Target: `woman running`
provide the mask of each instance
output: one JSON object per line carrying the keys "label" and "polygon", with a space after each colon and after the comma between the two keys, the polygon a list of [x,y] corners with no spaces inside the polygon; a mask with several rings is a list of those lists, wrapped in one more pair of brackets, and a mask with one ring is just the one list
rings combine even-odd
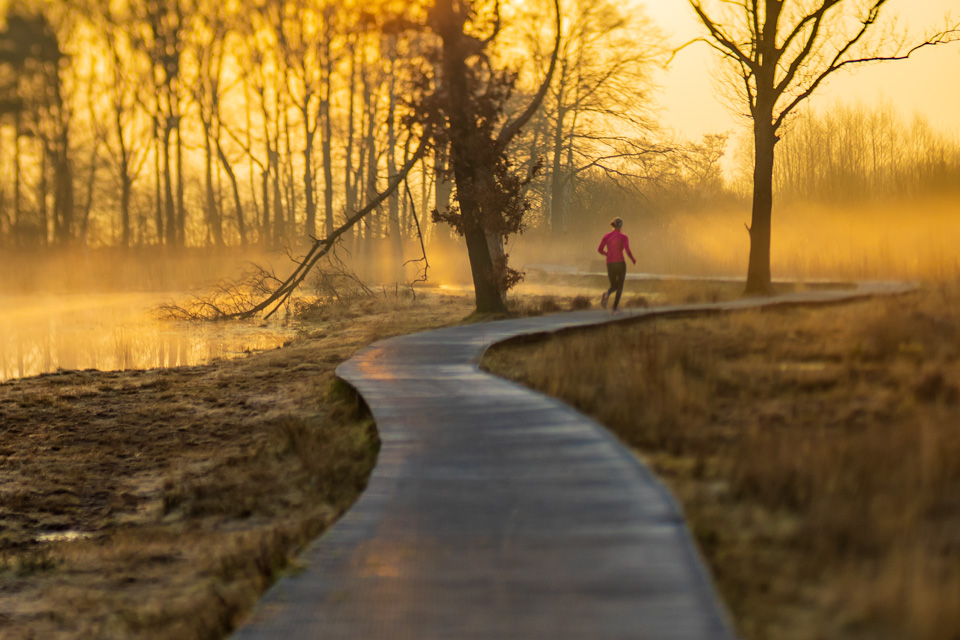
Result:
{"label": "woman running", "polygon": [[601,296],[601,306],[606,309],[610,293],[616,293],[613,305],[613,312],[617,311],[621,297],[626,274],[626,265],[624,255],[624,250],[635,266],[636,261],[630,249],[628,237],[620,231],[624,222],[618,216],[610,224],[613,230],[604,236],[598,248],[598,252],[606,257],[608,275],[611,287]]}

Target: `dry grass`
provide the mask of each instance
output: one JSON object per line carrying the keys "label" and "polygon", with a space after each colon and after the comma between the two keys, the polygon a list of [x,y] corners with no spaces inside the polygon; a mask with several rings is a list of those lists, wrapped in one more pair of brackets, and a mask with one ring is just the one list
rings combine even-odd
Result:
{"label": "dry grass", "polygon": [[694,532],[745,638],[755,640],[864,639],[955,640],[960,634],[960,286],[933,286],[918,295],[833,308],[763,312],[615,326],[531,344],[506,346],[490,352],[484,363],[492,370],[567,401],[600,420],[641,453],[682,500]]}
{"label": "dry grass", "polygon": [[343,306],[315,323],[288,347],[206,366],[131,372],[65,372],[0,384],[0,612],[0,639],[58,638],[190,640],[224,637],[277,575],[295,568],[294,555],[350,505],[364,486],[375,459],[377,440],[374,428],[350,392],[333,382],[333,368],[357,350],[381,337],[455,324],[470,311],[470,299],[423,295],[415,302],[395,296]]}
{"label": "dry grass", "polygon": [[[603,275],[580,275],[572,276],[564,274],[550,275],[536,274],[520,287],[521,293],[512,296],[508,301],[509,308],[515,316],[530,316],[567,311],[577,311],[600,307],[600,296],[609,286],[609,279]],[[662,279],[628,280],[625,284],[620,306],[624,308],[638,308],[689,303],[715,302],[740,298],[743,287],[742,282],[720,280],[707,282],[666,277]],[[803,285],[790,284],[782,287],[783,292],[804,289]]]}

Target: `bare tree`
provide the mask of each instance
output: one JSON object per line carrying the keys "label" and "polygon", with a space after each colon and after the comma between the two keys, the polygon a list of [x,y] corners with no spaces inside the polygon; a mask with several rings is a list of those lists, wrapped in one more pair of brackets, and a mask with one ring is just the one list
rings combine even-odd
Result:
{"label": "bare tree", "polygon": [[[157,147],[162,157],[162,194],[165,240],[168,246],[183,246],[185,239],[185,217],[183,189],[183,151],[181,123],[183,95],[181,67],[184,41],[185,17],[189,12],[188,0],[137,0],[128,4],[129,35],[133,47],[147,56],[151,64],[150,76],[154,86],[155,97],[151,105],[157,131]],[[176,191],[174,190],[173,163],[171,156],[171,139],[175,134],[177,142],[173,151],[176,155],[177,169]]]}
{"label": "bare tree", "polygon": [[[280,96],[284,91],[283,60],[278,54],[276,25],[279,21],[276,3],[266,3],[254,11],[244,12],[233,26],[246,46],[240,50],[239,61],[245,92],[245,118],[243,139],[224,123],[223,129],[246,153],[251,162],[251,172],[258,170],[260,174],[259,188],[262,205],[259,218],[259,241],[264,247],[277,246],[283,231],[283,206],[281,200],[279,165],[279,145],[281,124],[278,117]],[[261,154],[253,148],[262,146]],[[275,218],[271,225],[271,209]],[[259,190],[251,184],[253,193]],[[255,182],[255,176],[251,175],[251,182]]]}
{"label": "bare tree", "polygon": [[751,240],[746,293],[764,295],[772,293],[770,262],[771,220],[773,200],[774,153],[782,126],[787,118],[837,72],[870,63],[905,59],[920,49],[957,40],[960,36],[960,25],[942,31],[919,43],[907,45],[904,38],[885,30],[881,18],[890,0],[871,0],[867,3],[846,0],[688,0],[708,33],[707,42],[731,63],[735,71],[739,96],[747,105],[753,128],[754,152],[752,223],[748,228]]}
{"label": "bare tree", "polygon": [[[530,162],[535,162],[542,143],[548,161],[543,182],[544,208],[551,231],[556,235],[567,230],[570,216],[569,203],[574,193],[578,176],[594,169],[600,169],[610,176],[634,177],[645,173],[645,159],[663,152],[661,146],[653,142],[655,132],[654,119],[650,111],[651,70],[665,52],[660,34],[645,16],[636,9],[625,9],[610,0],[567,0],[564,4],[565,32],[558,58],[558,69],[543,108],[531,126]],[[537,51],[543,47],[543,3],[531,6],[525,21],[525,37]]]}
{"label": "bare tree", "polygon": [[[111,135],[107,137],[107,148],[115,178],[120,188],[121,245],[125,247],[129,246],[132,239],[131,216],[131,202],[134,185],[148,157],[150,140],[139,117],[143,100],[138,98],[144,81],[142,75],[135,72],[136,63],[129,38],[125,29],[119,26],[122,21],[107,4],[103,9],[103,13],[99,17],[107,52],[105,63],[108,75],[105,90],[109,104],[109,113],[106,119],[110,123]],[[158,219],[157,236],[159,241],[163,234],[162,219]]]}
{"label": "bare tree", "polygon": [[788,136],[779,144],[774,179],[777,202],[797,201],[816,202],[872,202],[939,192],[960,186],[956,178],[960,171],[960,137],[937,132],[928,119],[919,114],[907,119],[897,112],[891,102],[869,104],[857,103],[832,106],[829,110],[806,110],[790,122]]}
{"label": "bare tree", "polygon": [[[336,6],[314,0],[297,0],[278,4],[278,18],[275,28],[286,81],[284,88],[296,111],[303,129],[300,136],[303,146],[303,189],[305,204],[305,224],[303,236],[309,238],[316,234],[317,203],[316,190],[315,152],[317,132],[321,134],[325,182],[325,215],[329,216],[333,194],[327,177],[330,167],[328,124],[330,107],[331,75],[338,54],[334,45]],[[332,229],[332,225],[327,225],[327,230]]]}
{"label": "bare tree", "polygon": [[[228,15],[222,3],[214,1],[200,5],[191,22],[186,49],[195,65],[195,76],[191,79],[189,92],[198,109],[203,132],[204,164],[204,215],[207,237],[217,246],[224,245],[223,222],[220,212],[220,203],[214,184],[215,178],[214,173],[223,157],[219,139],[220,103],[222,95],[222,80],[228,33]],[[243,236],[242,216],[238,226]]]}

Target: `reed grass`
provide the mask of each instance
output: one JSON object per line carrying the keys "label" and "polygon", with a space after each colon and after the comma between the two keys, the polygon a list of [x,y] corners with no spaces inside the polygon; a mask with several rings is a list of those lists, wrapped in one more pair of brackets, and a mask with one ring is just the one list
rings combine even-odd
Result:
{"label": "reed grass", "polygon": [[664,320],[613,326],[490,351],[483,366],[565,401],[595,417],[645,458],[681,499],[695,535],[745,639],[869,639],[951,640],[960,636],[960,329],[960,284],[930,286],[917,295],[832,308],[753,312],[711,318]]}

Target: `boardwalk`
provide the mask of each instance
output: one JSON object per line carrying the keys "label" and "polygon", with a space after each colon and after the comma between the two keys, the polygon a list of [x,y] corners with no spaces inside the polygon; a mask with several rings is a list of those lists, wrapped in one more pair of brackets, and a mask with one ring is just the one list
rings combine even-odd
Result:
{"label": "boardwalk", "polygon": [[[488,345],[516,336],[555,331],[612,321],[609,313],[589,311],[445,329],[378,342],[339,367],[338,374],[357,388],[373,411],[383,446],[368,488],[351,510],[300,557],[305,570],[276,583],[235,639],[331,640],[386,638],[401,640],[563,639],[732,639],[734,635],[674,500],[646,467],[597,424],[563,404],[477,370],[476,363]],[[858,296],[906,291],[908,287],[875,285],[852,292],[819,292],[765,299],[623,312],[617,322],[655,315],[715,312],[763,305],[837,302]]]}

